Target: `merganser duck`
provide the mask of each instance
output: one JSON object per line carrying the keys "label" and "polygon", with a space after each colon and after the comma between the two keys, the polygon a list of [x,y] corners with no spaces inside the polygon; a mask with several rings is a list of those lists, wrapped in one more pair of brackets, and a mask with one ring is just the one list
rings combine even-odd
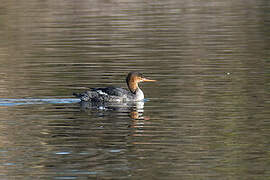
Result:
{"label": "merganser duck", "polygon": [[143,91],[139,88],[138,83],[143,82],[153,82],[157,80],[154,80],[145,78],[141,73],[137,72],[131,72],[126,76],[126,81],[129,91],[125,89],[117,87],[96,88],[92,88],[89,90],[85,92],[81,93],[73,93],[76,97],[81,99],[81,101],[88,102],[117,102],[140,101],[144,100],[144,95]]}

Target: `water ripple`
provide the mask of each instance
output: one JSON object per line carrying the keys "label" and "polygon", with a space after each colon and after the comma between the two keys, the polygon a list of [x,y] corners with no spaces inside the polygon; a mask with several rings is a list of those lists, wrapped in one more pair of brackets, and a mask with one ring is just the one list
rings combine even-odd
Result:
{"label": "water ripple", "polygon": [[60,104],[75,103],[80,102],[80,99],[73,98],[61,99],[2,99],[1,97],[0,102],[0,106],[14,106],[19,105],[36,104]]}

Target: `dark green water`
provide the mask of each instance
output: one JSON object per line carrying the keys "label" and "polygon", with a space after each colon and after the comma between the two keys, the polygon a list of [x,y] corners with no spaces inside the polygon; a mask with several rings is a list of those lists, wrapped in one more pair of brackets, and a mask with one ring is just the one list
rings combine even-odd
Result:
{"label": "dark green water", "polygon": [[[118,0],[104,1],[87,0],[71,1],[31,1],[3,1],[0,7],[0,179],[164,179],[235,179],[263,180],[270,176],[269,66],[270,48],[269,10],[270,4],[266,0],[206,1],[171,0],[165,1]],[[124,108],[117,111],[85,110],[74,100],[69,100],[74,92],[84,91],[88,88],[115,85],[125,87],[125,77],[128,72],[136,70],[148,77],[159,81],[155,83],[145,83],[140,86],[148,99],[139,112]]]}

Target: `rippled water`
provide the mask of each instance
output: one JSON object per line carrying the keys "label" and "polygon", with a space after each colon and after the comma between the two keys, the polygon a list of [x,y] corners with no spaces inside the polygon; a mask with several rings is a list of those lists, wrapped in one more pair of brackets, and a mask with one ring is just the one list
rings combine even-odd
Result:
{"label": "rippled water", "polygon": [[[264,0],[230,1],[181,1],[175,0],[161,1],[121,0],[37,1],[3,1],[0,7],[0,179],[267,179],[270,175],[269,147],[270,143],[269,102],[269,59],[270,53],[269,2]],[[156,83],[145,83],[141,85],[148,100],[143,105],[110,109],[91,108],[79,104],[71,93],[84,91],[90,87],[102,87],[108,85],[115,85],[125,87],[125,77],[128,72],[133,70],[141,72],[147,77],[158,80]]]}

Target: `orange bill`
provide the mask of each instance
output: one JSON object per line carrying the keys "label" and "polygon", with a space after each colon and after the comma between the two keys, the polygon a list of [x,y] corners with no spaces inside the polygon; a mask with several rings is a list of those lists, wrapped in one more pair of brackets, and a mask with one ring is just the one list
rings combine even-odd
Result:
{"label": "orange bill", "polygon": [[156,80],[149,79],[145,78],[143,78],[143,82],[155,82]]}

